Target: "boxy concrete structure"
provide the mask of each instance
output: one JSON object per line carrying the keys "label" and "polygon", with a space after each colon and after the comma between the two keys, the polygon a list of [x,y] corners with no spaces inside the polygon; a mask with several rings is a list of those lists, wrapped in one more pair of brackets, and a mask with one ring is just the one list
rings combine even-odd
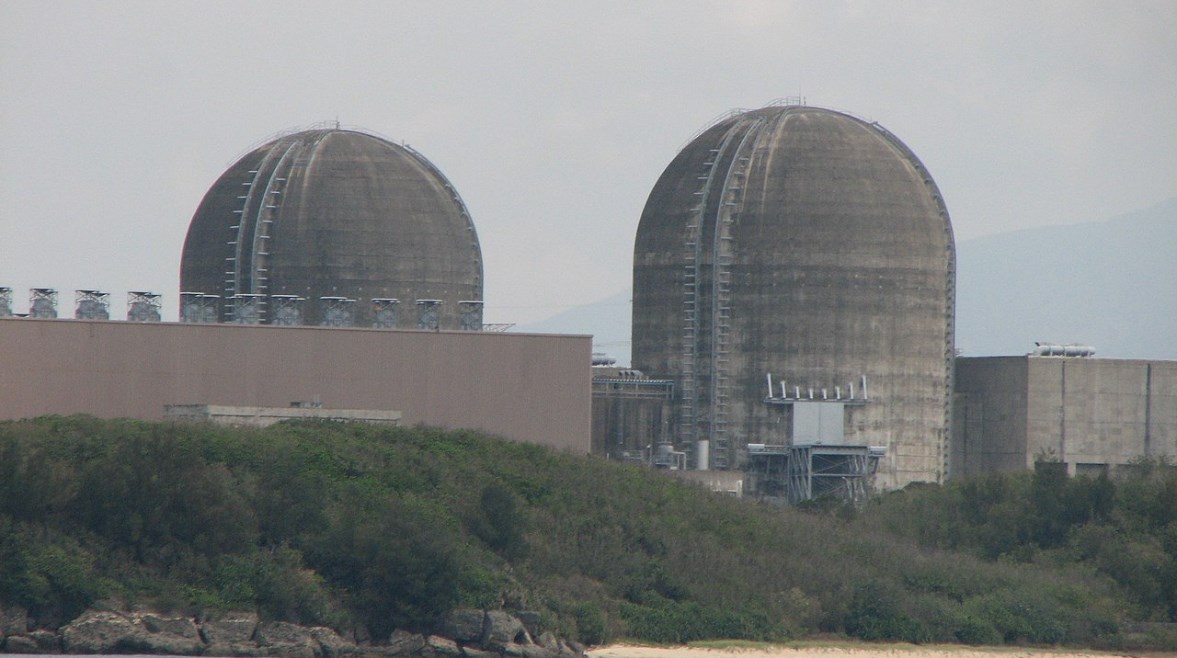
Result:
{"label": "boxy concrete structure", "polygon": [[993,357],[957,357],[951,457],[953,476],[1029,469],[1040,459],[1063,462],[1070,474],[1094,474],[1113,471],[1142,458],[1177,458],[1177,361],[1156,361],[1032,355]]}
{"label": "boxy concrete structure", "polygon": [[403,331],[220,324],[149,323],[2,318],[0,326],[0,419],[17,419],[52,414],[79,414],[161,420],[167,405],[223,405],[239,407],[284,407],[297,400],[319,400],[326,408],[401,411],[401,424],[473,429],[584,454],[590,452],[591,412],[591,337],[458,331]]}

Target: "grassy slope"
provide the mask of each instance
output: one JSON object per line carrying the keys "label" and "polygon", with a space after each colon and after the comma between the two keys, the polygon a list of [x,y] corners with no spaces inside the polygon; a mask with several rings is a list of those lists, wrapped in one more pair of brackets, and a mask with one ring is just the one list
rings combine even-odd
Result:
{"label": "grassy slope", "polygon": [[1063,643],[1108,646],[1124,641],[1123,621],[1152,615],[1089,564],[1059,559],[1026,564],[939,550],[909,513],[928,502],[915,494],[883,500],[862,518],[767,508],[721,496],[652,472],[466,432],[300,423],[250,431],[69,417],[0,424],[0,602],[25,605],[45,625],[62,622],[102,597],[209,614],[224,609],[256,608],[266,617],[360,629],[379,639],[395,628],[425,628],[447,609],[462,605],[540,610],[547,628],[592,643],[625,637],[662,643],[719,638],[778,640],[828,633],[922,642]]}

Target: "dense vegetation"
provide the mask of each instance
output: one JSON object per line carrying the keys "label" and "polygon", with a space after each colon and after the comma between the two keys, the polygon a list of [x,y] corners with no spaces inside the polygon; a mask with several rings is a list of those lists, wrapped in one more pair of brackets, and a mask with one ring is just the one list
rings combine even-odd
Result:
{"label": "dense vegetation", "polygon": [[56,417],[0,424],[0,603],[23,605],[41,625],[54,626],[101,600],[200,614],[254,608],[265,618],[329,625],[381,638],[396,628],[424,629],[456,605],[539,610],[546,628],[593,644],[623,637],[663,643],[715,637],[778,640],[823,634],[910,641],[1158,646],[1164,638],[1129,631],[1134,621],[1173,621],[1177,612],[1177,480],[1167,468],[1153,467],[1130,481],[1069,480],[1052,470],[909,489],[880,497],[861,510],[818,506],[808,510],[778,510],[718,495],[656,473],[470,433],[326,423],[292,423],[261,430]]}

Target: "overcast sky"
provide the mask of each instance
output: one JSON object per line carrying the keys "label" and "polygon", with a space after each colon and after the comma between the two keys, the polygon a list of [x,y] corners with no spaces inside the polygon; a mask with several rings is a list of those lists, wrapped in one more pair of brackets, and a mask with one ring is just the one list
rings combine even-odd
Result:
{"label": "overcast sky", "polygon": [[485,264],[486,321],[524,323],[615,294],[629,285],[635,227],[652,184],[682,145],[719,115],[793,96],[880,122],[918,153],[944,193],[958,240],[1030,227],[1106,219],[1177,195],[1177,1],[1035,2],[544,1],[394,2],[72,2],[0,0],[0,285],[14,288],[14,308],[25,311],[29,287],[57,287],[63,316],[71,316],[75,288],[110,290],[113,317],[123,317],[125,290],[163,292],[166,318],[175,319],[180,251],[189,220],[206,190],[233,160],[277,132],[335,120],[412,145],[441,169],[464,197],[479,233]]}

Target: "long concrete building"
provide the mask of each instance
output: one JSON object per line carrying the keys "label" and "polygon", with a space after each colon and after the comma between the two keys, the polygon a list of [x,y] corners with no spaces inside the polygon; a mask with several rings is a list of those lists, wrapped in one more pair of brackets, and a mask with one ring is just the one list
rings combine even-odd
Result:
{"label": "long concrete building", "polygon": [[953,477],[1032,468],[1038,459],[1063,463],[1070,474],[1113,473],[1142,459],[1177,459],[1177,361],[1159,361],[1027,355],[992,357],[957,357],[956,364],[954,428],[950,454]]}
{"label": "long concrete building", "polygon": [[400,411],[400,424],[481,430],[508,438],[585,454],[590,450],[591,400],[591,336],[451,331],[421,331],[248,325],[0,318],[0,419],[19,419],[51,414],[88,414],[103,418],[126,417],[160,421],[168,405],[224,405],[236,407],[285,407],[294,402],[316,400],[325,408]]}

